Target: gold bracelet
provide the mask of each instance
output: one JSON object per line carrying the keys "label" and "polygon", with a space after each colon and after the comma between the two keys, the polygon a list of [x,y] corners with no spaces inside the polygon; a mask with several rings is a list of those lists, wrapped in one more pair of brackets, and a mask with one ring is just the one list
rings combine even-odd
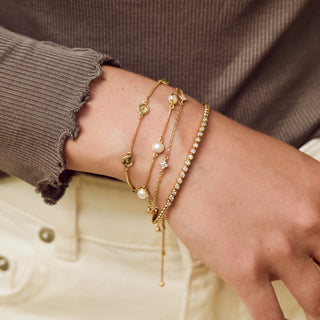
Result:
{"label": "gold bracelet", "polygon": [[164,206],[160,212],[155,212],[152,218],[153,224],[157,224],[161,219],[163,219],[166,212],[172,204],[179,190],[190,167],[195,154],[199,146],[199,144],[204,133],[207,124],[210,108],[208,104],[204,104],[204,109],[205,107],[204,113],[199,130],[184,165],[180,173],[175,185],[172,190],[170,195],[167,200]]}
{"label": "gold bracelet", "polygon": [[131,143],[129,150],[126,155],[122,158],[122,163],[124,167],[125,174],[127,183],[133,192],[137,192],[137,190],[133,185],[130,180],[129,175],[129,171],[130,167],[132,167],[134,163],[134,158],[132,152],[133,147],[135,142],[139,127],[142,119],[145,115],[149,113],[150,109],[149,104],[149,100],[152,95],[159,85],[164,84],[162,85],[167,85],[170,83],[164,79],[162,79],[157,81],[155,85],[147,96],[145,100],[137,107],[138,115],[138,123],[135,130]]}
{"label": "gold bracelet", "polygon": [[189,170],[201,140],[206,128],[207,123],[210,110],[210,106],[206,103],[204,106],[204,113],[199,130],[189,153],[182,169],[179,174],[179,176],[165,204],[161,211],[157,210],[154,211],[152,219],[152,223],[156,225],[156,231],[162,233],[161,258],[161,265],[160,286],[163,287],[164,285],[164,257],[166,253],[165,248],[165,215],[167,211],[172,204],[175,198],[178,193],[186,175]]}
{"label": "gold bracelet", "polygon": [[161,181],[163,177],[166,168],[169,166],[168,161],[174,136],[182,111],[184,104],[184,103],[187,99],[182,90],[180,88],[179,92],[177,91],[178,96],[180,101],[179,105],[173,126],[170,136],[164,159],[164,161],[160,163],[161,170],[160,171],[157,182],[156,186],[153,193],[153,197],[152,201],[149,201],[148,210],[147,208],[147,213],[153,215],[158,209],[156,205],[157,201],[158,193]]}
{"label": "gold bracelet", "polygon": [[152,160],[145,182],[143,186],[138,188],[137,191],[137,195],[139,199],[145,199],[149,198],[149,193],[147,189],[147,186],[154,166],[156,158],[165,150],[164,143],[163,139],[167,129],[172,112],[174,109],[178,101],[178,95],[179,89],[176,88],[174,92],[170,95],[168,99],[170,104],[169,107],[166,120],[160,137],[157,141],[158,142],[153,143],[152,148],[153,156]]}

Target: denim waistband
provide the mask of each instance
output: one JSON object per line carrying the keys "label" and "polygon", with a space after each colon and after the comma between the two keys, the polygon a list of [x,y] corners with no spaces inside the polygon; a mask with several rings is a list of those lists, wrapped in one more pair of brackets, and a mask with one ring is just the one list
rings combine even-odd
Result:
{"label": "denim waistband", "polygon": [[[107,245],[117,246],[141,250],[160,250],[161,236],[155,229],[151,222],[151,216],[146,214],[146,202],[137,198],[123,182],[99,176],[84,174],[78,174],[73,179],[64,196],[56,205],[52,206],[45,204],[39,195],[34,192],[34,187],[14,177],[5,177],[0,180],[0,208],[7,213],[9,217],[14,213],[30,219],[39,225],[39,230],[43,227],[51,228],[55,234],[55,243],[57,254],[62,258],[69,260],[76,259],[78,240],[83,239]],[[178,240],[171,230],[167,227],[166,238],[166,250],[178,250]]]}

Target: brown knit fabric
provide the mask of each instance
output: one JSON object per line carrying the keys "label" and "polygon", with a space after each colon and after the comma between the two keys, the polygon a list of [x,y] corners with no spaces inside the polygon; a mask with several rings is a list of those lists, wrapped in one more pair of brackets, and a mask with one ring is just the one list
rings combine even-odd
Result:
{"label": "brown knit fabric", "polygon": [[[46,199],[53,202],[62,195],[60,185],[65,183],[56,177],[63,172],[63,160],[61,156],[61,147],[66,136],[75,134],[74,114],[79,108],[85,96],[88,82],[99,74],[99,64],[107,60],[102,54],[106,53],[119,60],[124,68],[156,79],[164,77],[200,101],[207,101],[216,110],[250,127],[285,141],[297,147],[312,138],[320,136],[320,0],[190,0],[162,1],[58,0],[52,1],[30,0],[2,0],[0,4],[0,23],[11,31],[29,36],[37,40],[49,41],[69,47],[91,48],[95,50],[72,50],[58,46],[30,40],[1,31],[0,42],[1,79],[0,106],[0,170],[19,177],[47,191]],[[49,185],[55,187],[56,193],[46,190]]]}
{"label": "brown knit fabric", "polygon": [[13,34],[0,27],[1,66],[0,97],[1,104],[0,113],[0,169],[8,174],[14,175],[36,186],[47,203],[52,204],[62,196],[73,172],[66,171],[63,156],[64,141],[68,137],[75,139],[79,130],[75,115],[88,98],[88,87],[91,80],[100,75],[102,63],[113,63],[112,59],[107,56],[91,50],[75,49],[69,49],[50,43],[40,43],[28,38]]}

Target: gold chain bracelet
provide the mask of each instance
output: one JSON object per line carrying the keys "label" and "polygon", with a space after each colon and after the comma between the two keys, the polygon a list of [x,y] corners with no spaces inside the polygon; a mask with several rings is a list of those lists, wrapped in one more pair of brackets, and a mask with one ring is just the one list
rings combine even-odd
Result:
{"label": "gold chain bracelet", "polygon": [[184,103],[187,99],[182,90],[180,89],[178,94],[179,100],[180,100],[179,105],[173,126],[170,136],[168,144],[166,148],[166,152],[165,154],[164,161],[160,163],[161,168],[156,185],[155,189],[154,189],[152,201],[149,201],[148,210],[147,208],[147,213],[152,215],[158,210],[156,205],[157,201],[158,193],[161,181],[164,174],[165,169],[169,166],[168,161],[174,136],[182,111],[184,104]]}
{"label": "gold chain bracelet", "polygon": [[148,114],[150,110],[149,104],[149,100],[152,95],[157,88],[162,84],[164,85],[168,85],[170,83],[164,79],[162,79],[157,81],[155,85],[142,103],[138,105],[137,109],[138,113],[138,123],[135,130],[131,143],[129,150],[126,155],[122,158],[122,163],[124,167],[125,174],[127,183],[130,188],[132,192],[137,192],[137,190],[133,185],[130,180],[129,175],[129,171],[130,167],[132,167],[134,163],[134,159],[132,151],[137,135],[138,131],[141,121],[144,117],[144,116]]}
{"label": "gold chain bracelet", "polygon": [[[158,80],[145,99],[137,108],[138,114],[138,122],[130,146],[129,150],[122,159],[122,164],[124,168],[126,180],[130,189],[135,192],[140,199],[144,199],[149,198],[149,193],[147,188],[157,157],[165,150],[164,160],[160,164],[161,168],[153,194],[153,198],[149,200],[147,213],[152,214],[152,223],[156,225],[156,231],[162,233],[161,256],[161,265],[160,286],[164,287],[164,270],[165,244],[165,216],[168,210],[171,206],[180,189],[193,160],[203,135],[205,131],[208,119],[210,108],[208,104],[204,104],[204,112],[197,135],[189,152],[186,160],[172,189],[170,194],[161,210],[157,207],[158,193],[163,176],[168,165],[168,161],[174,136],[182,111],[184,103],[187,100],[182,90],[176,88],[174,92],[169,97],[170,104],[165,123],[159,138],[152,146],[153,157],[144,183],[142,187],[136,188],[131,182],[129,176],[129,170],[135,163],[133,152],[133,148],[136,140],[141,121],[150,111],[149,100],[153,93],[161,84],[165,85],[169,84],[165,79]],[[167,130],[172,112],[179,100],[179,106],[171,132],[167,147],[164,146],[164,136]]]}
{"label": "gold chain bracelet", "polygon": [[166,253],[165,248],[165,214],[172,204],[180,189],[186,175],[189,170],[201,140],[206,128],[209,114],[210,110],[210,106],[208,104],[204,104],[204,114],[202,119],[201,124],[192,146],[185,162],[180,172],[177,180],[164,206],[161,211],[157,210],[154,210],[152,219],[152,223],[156,225],[156,231],[162,233],[161,258],[161,265],[160,286],[163,287],[164,285],[164,257]]}
{"label": "gold chain bracelet", "polygon": [[143,186],[137,189],[137,195],[139,199],[146,199],[149,197],[149,193],[147,189],[147,186],[154,166],[156,158],[165,150],[164,143],[163,139],[167,129],[172,112],[174,109],[178,101],[178,95],[179,89],[176,88],[174,92],[170,95],[168,99],[170,104],[169,107],[166,119],[161,135],[157,141],[152,145],[153,158],[146,178]]}

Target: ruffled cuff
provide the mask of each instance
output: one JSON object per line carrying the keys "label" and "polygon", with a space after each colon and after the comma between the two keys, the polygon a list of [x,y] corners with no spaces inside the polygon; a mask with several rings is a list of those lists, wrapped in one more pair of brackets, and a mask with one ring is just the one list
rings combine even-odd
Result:
{"label": "ruffled cuff", "polygon": [[64,144],[67,138],[75,139],[79,133],[79,126],[76,120],[76,114],[89,98],[89,86],[90,82],[101,75],[101,65],[106,64],[117,66],[120,65],[109,56],[90,49],[69,48],[51,43],[36,41],[27,37],[16,34],[0,27],[0,59],[1,63],[0,74],[1,79],[0,102],[0,171],[17,177],[35,186],[37,191],[41,193],[46,203],[54,205],[62,196],[74,172],[66,170],[63,155]]}

